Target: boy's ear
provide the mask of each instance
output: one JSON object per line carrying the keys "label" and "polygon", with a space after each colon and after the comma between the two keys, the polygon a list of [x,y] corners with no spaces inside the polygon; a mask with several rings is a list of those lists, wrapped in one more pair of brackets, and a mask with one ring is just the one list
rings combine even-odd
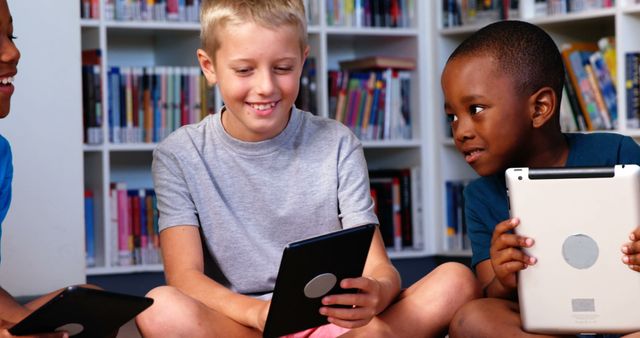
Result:
{"label": "boy's ear", "polygon": [[210,57],[205,51],[201,49],[197,49],[197,56],[200,67],[209,85],[212,86],[217,83],[217,78],[213,61]]}
{"label": "boy's ear", "polygon": [[530,96],[530,117],[534,128],[539,128],[545,124],[555,116],[557,99],[555,92],[551,87],[543,87]]}

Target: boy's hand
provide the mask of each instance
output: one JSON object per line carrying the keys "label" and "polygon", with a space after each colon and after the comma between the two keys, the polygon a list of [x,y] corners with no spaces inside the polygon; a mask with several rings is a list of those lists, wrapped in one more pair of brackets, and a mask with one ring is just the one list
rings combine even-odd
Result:
{"label": "boy's hand", "polygon": [[517,235],[509,232],[515,228],[519,223],[519,219],[513,218],[500,223],[496,226],[492,236],[490,251],[491,263],[495,273],[495,277],[506,289],[515,289],[517,286],[516,273],[524,269],[528,266],[536,263],[536,259],[525,254],[520,248],[525,247],[531,247],[534,243],[533,239]]}
{"label": "boy's hand", "polygon": [[632,242],[626,243],[622,246],[622,251],[624,255],[621,260],[631,269],[640,272],[640,226],[630,233],[629,238]]}
{"label": "boy's hand", "polygon": [[[379,282],[374,279],[365,277],[343,279],[340,283],[340,287],[344,289],[358,289],[359,293],[353,293],[339,294],[327,296],[322,299],[322,304],[326,306],[320,307],[320,313],[328,317],[328,321],[339,326],[346,328],[355,328],[365,326],[377,314],[376,310],[380,301],[380,292],[381,288]],[[330,306],[333,305],[340,305],[347,306],[347,308]]]}

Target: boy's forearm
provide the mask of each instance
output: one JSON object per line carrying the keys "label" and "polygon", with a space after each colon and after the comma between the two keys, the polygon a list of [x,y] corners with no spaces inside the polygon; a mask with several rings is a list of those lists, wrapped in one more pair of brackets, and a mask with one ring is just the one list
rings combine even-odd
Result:
{"label": "boy's forearm", "polygon": [[398,271],[390,264],[379,264],[372,272],[370,275],[366,276],[374,279],[380,284],[380,301],[376,310],[376,314],[378,314],[385,310],[396,298],[400,292],[401,280]]}
{"label": "boy's forearm", "polygon": [[8,323],[14,324],[18,322],[28,315],[29,313],[28,309],[20,305],[10,294],[0,287],[0,319],[4,327]]}
{"label": "boy's forearm", "polygon": [[210,308],[248,327],[259,328],[258,318],[260,308],[264,305],[264,301],[245,296],[232,291],[208,277],[201,272],[193,270],[186,273],[181,273],[180,276],[167,276],[167,283],[172,286],[176,287],[189,296],[201,302]]}

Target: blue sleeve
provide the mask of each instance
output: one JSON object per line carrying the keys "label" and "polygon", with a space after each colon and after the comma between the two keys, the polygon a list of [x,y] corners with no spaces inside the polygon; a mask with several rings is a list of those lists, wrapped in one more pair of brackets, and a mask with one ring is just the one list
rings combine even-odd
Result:
{"label": "blue sleeve", "polygon": [[486,210],[482,203],[483,199],[478,194],[476,187],[471,184],[464,190],[465,210],[465,219],[469,238],[471,243],[472,251],[472,260],[471,264],[474,269],[477,264],[485,260],[490,258],[490,246],[492,234],[492,229],[495,225],[486,224],[486,219],[484,219],[482,210]]}
{"label": "blue sleeve", "polygon": [[636,164],[640,165],[640,146],[632,138],[628,137],[624,137],[620,144],[619,152],[618,156],[620,164]]}
{"label": "blue sleeve", "polygon": [[[2,224],[10,206],[12,190],[11,187],[13,174],[12,155],[10,146],[7,140],[0,136],[0,225]],[[1,234],[1,227],[0,229],[0,236]]]}

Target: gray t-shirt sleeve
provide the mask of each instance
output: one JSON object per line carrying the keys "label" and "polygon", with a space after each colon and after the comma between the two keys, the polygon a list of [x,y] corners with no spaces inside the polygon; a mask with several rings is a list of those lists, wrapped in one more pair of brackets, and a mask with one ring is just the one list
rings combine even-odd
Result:
{"label": "gray t-shirt sleeve", "polygon": [[159,213],[159,230],[161,231],[171,226],[184,225],[199,225],[196,208],[188,188],[184,172],[180,166],[180,161],[177,155],[161,145],[153,151],[152,174],[155,192],[156,193]]}
{"label": "gray t-shirt sleeve", "polygon": [[338,196],[339,216],[343,228],[347,228],[370,223],[378,224],[378,220],[375,215],[373,201],[370,194],[370,190],[367,165],[364,155],[362,146],[360,142],[353,134],[344,141],[350,143],[344,149],[344,155],[340,154],[338,166]]}

